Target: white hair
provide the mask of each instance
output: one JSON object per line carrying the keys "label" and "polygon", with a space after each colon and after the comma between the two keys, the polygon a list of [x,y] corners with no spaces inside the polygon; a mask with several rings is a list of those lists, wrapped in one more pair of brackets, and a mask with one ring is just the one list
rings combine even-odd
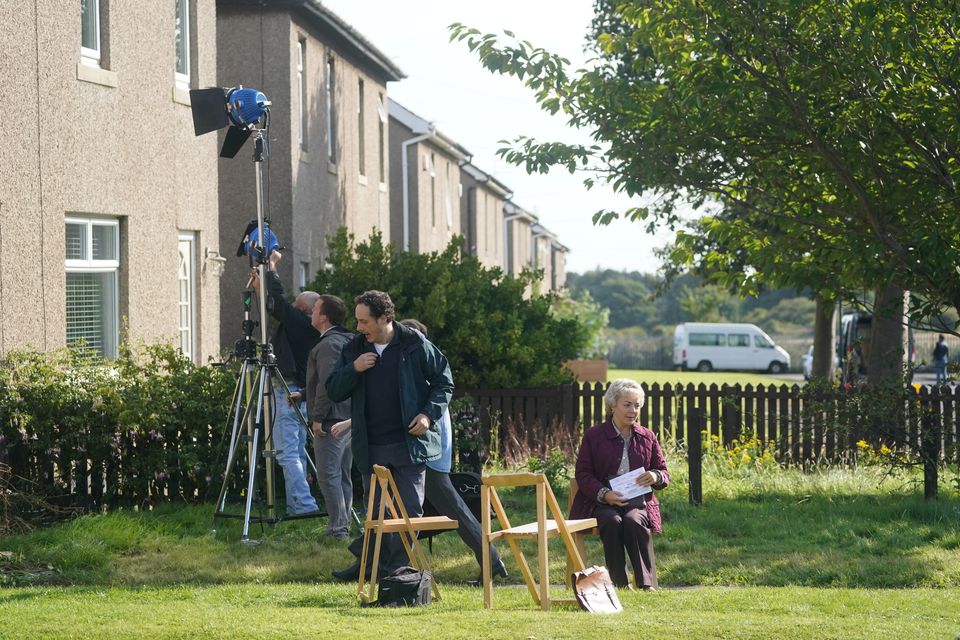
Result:
{"label": "white hair", "polygon": [[634,380],[629,378],[620,378],[612,381],[609,385],[604,395],[604,399],[607,410],[611,411],[623,395],[628,392],[635,392],[638,396],[641,408],[645,401],[645,394],[640,384]]}

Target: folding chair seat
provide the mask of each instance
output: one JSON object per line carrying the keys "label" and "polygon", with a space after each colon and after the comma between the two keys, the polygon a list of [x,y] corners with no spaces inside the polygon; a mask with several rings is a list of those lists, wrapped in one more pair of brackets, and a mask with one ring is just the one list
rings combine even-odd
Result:
{"label": "folding chair seat", "polygon": [[[596,518],[573,520],[567,519],[560,509],[553,492],[543,473],[489,474],[483,477],[481,500],[483,547],[483,569],[484,603],[486,608],[492,608],[492,572],[489,546],[492,541],[502,538],[508,542],[533,600],[544,610],[548,610],[552,603],[577,604],[574,599],[554,599],[550,598],[548,539],[559,535],[567,553],[568,566],[580,571],[585,568],[582,556],[574,541],[574,533],[597,527]],[[517,526],[512,526],[497,493],[497,488],[534,486],[536,490],[537,521]],[[539,584],[534,577],[518,544],[521,539],[535,539],[537,543],[537,555],[539,574]],[[490,507],[498,517],[502,528],[497,531],[491,531]],[[554,519],[547,519],[548,508]]]}
{"label": "folding chair seat", "polygon": [[[384,534],[394,533],[398,534],[412,566],[421,571],[429,570],[429,563],[425,552],[417,537],[417,531],[438,531],[458,528],[458,521],[442,516],[410,517],[401,497],[390,469],[374,464],[367,507],[367,519],[364,525],[364,538],[360,566],[367,567],[370,535],[375,536],[369,587],[365,590],[365,572],[361,570],[358,582],[357,594],[367,604],[377,599],[376,587],[378,579],[378,567]],[[434,598],[441,599],[434,576],[432,589]],[[375,509],[375,495],[380,492],[379,508]]]}

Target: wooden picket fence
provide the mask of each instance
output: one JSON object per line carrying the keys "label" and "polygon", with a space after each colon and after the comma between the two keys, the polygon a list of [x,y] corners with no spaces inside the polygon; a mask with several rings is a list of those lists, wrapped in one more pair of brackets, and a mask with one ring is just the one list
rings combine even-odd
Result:
{"label": "wooden picket fence", "polygon": [[[849,461],[855,457],[858,441],[867,434],[839,423],[841,405],[850,400],[850,390],[804,392],[798,385],[655,385],[644,386],[646,401],[641,411],[640,422],[653,430],[664,443],[692,448],[698,446],[705,437],[715,436],[726,446],[740,437],[755,437],[765,443],[772,443],[781,463],[804,465],[812,463]],[[538,436],[535,441],[579,440],[583,429],[607,418],[603,398],[607,385],[598,382],[529,389],[481,389],[465,391],[479,404],[487,445],[509,446],[508,439],[527,432],[542,434],[559,432],[559,436]],[[932,430],[939,460],[956,460],[960,441],[960,391],[955,387],[930,388],[921,386],[918,391],[911,388],[904,390],[902,422],[903,436],[895,442],[901,449],[918,450],[924,442],[932,442],[923,435]],[[691,442],[691,433],[700,435],[695,442]]]}

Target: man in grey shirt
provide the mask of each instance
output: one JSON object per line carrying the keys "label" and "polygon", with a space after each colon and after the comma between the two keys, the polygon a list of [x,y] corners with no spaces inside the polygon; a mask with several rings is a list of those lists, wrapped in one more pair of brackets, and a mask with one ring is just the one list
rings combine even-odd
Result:
{"label": "man in grey shirt", "polygon": [[351,435],[348,431],[339,437],[331,437],[331,429],[334,423],[350,418],[351,404],[349,399],[338,402],[330,401],[325,386],[326,380],[336,365],[343,347],[354,335],[342,326],[346,314],[344,301],[333,295],[321,295],[312,309],[311,324],[321,335],[320,340],[311,351],[308,358],[306,392],[308,414],[314,436],[314,452],[320,490],[323,496],[328,516],[327,535],[342,541],[349,539],[350,511],[353,496]]}

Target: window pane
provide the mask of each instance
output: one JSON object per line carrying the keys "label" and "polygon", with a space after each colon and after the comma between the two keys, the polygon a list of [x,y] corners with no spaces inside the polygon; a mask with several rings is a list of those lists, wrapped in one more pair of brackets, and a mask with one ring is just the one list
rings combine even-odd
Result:
{"label": "window pane", "polygon": [[99,0],[81,0],[82,40],[82,47],[99,52],[98,14],[99,8]]}
{"label": "window pane", "polygon": [[85,347],[105,357],[116,357],[116,274],[111,272],[105,273],[75,273],[67,272],[66,277],[66,313],[67,325],[66,336],[68,346],[78,346],[81,341],[85,342]]}
{"label": "window pane", "polygon": [[66,260],[85,260],[89,258],[88,249],[86,245],[87,238],[85,232],[86,228],[85,225],[68,223],[66,226]]}
{"label": "window pane", "polygon": [[94,224],[92,227],[93,250],[92,255],[93,260],[117,260],[116,240],[117,226],[100,225]]}
{"label": "window pane", "polygon": [[176,72],[184,76],[189,76],[189,69],[190,65],[189,56],[189,17],[188,0],[176,0],[175,33]]}
{"label": "window pane", "polygon": [[178,304],[179,315],[178,319],[179,325],[180,349],[185,356],[192,359],[194,355],[194,337],[195,333],[194,320],[195,301],[194,296],[194,256],[193,251],[194,243],[192,238],[181,238],[178,244],[179,259],[178,272],[179,297]]}

